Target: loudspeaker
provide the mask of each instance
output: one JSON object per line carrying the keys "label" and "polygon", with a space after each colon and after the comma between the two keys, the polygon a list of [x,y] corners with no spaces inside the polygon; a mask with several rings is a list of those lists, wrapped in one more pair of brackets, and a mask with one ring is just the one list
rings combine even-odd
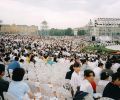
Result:
{"label": "loudspeaker", "polygon": [[93,37],[92,35],[92,41],[95,41],[96,40],[94,35]]}

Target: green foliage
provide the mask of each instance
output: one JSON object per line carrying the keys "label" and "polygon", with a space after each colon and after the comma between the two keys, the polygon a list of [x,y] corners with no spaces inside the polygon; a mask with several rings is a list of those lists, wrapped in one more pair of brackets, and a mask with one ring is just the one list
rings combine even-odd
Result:
{"label": "green foliage", "polygon": [[[58,29],[52,28],[48,30],[47,33],[48,34],[51,36],[73,36],[73,30],[71,28],[63,29]],[[39,32],[40,35],[46,35],[46,32],[45,32],[41,30]]]}
{"label": "green foliage", "polygon": [[116,33],[116,35],[120,35],[120,33]]}
{"label": "green foliage", "polygon": [[49,30],[49,35],[52,36],[64,36],[65,35],[65,31],[62,29],[55,29],[53,28]]}
{"label": "green foliage", "polygon": [[49,35],[49,31],[47,30],[39,30],[38,33],[40,35],[48,36]]}
{"label": "green foliage", "polygon": [[102,54],[108,54],[115,51],[116,50],[111,50],[104,47],[106,46],[95,45],[91,45],[93,46],[88,46],[83,49],[83,51],[88,52],[96,52]]}
{"label": "green foliage", "polygon": [[65,30],[65,35],[68,36],[72,36],[73,34],[73,30],[70,28],[66,29]]}
{"label": "green foliage", "polygon": [[85,35],[87,32],[84,30],[78,30],[77,34],[80,36],[81,35]]}

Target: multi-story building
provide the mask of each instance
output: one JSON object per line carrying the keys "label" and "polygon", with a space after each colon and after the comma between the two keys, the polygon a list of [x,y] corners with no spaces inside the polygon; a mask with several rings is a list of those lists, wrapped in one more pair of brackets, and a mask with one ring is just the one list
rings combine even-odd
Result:
{"label": "multi-story building", "polygon": [[120,34],[120,18],[98,18],[92,21],[90,20],[89,24],[87,25],[88,27],[88,31],[91,35],[100,36],[104,35],[109,36],[114,36],[118,34]]}
{"label": "multi-story building", "polygon": [[2,23],[0,32],[4,33],[8,33],[17,34],[15,33],[20,34],[37,34],[38,32],[38,26],[32,25],[31,26],[25,25],[14,25],[16,24],[8,25],[3,24]]}

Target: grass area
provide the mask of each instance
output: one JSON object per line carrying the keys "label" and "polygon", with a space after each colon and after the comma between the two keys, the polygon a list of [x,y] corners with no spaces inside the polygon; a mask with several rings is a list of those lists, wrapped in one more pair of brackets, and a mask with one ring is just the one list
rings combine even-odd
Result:
{"label": "grass area", "polygon": [[95,45],[91,45],[93,46],[88,46],[82,49],[82,51],[87,52],[95,53],[106,54],[110,54],[111,52],[115,52],[115,50],[113,50],[105,48],[105,46]]}

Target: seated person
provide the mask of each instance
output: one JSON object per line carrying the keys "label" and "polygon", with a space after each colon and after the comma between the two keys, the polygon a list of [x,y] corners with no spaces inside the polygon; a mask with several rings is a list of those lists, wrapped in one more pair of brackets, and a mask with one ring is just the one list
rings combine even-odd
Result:
{"label": "seated person", "polygon": [[3,92],[7,92],[9,86],[9,82],[4,80],[3,77],[5,73],[5,66],[2,64],[0,64],[0,95],[2,98],[2,100],[4,100],[3,93]]}
{"label": "seated person", "polygon": [[8,66],[8,71],[10,69],[14,70],[16,68],[20,68],[20,65],[18,61],[20,60],[18,59],[20,58],[16,57],[15,58]]}
{"label": "seated person", "polygon": [[120,73],[114,73],[112,76],[112,82],[109,82],[105,88],[103,92],[103,97],[108,97],[116,100],[120,100]]}
{"label": "seated person", "polygon": [[94,81],[95,74],[94,73],[92,70],[85,70],[84,73],[84,77],[85,79],[81,82],[80,91],[83,91],[88,93],[92,95],[93,95],[94,92],[95,94],[96,90],[96,85]]}
{"label": "seated person", "polygon": [[13,80],[10,84],[8,90],[8,92],[15,96],[17,98],[19,99],[17,100],[22,100],[26,93],[27,95],[28,93],[29,97],[32,97],[32,94],[28,85],[28,84],[23,81],[23,79],[25,72],[23,68],[17,68],[15,69],[14,69],[12,77],[12,81]]}
{"label": "seated person", "polygon": [[86,59],[83,59],[81,60],[82,64],[81,71],[83,71],[89,68],[88,63]]}
{"label": "seated person", "polygon": [[[69,69],[71,70],[67,72],[65,77],[66,81],[65,79],[66,83],[64,86],[65,89],[70,90],[71,88],[70,79],[71,81],[72,73],[74,72],[73,65],[71,65]],[[72,91],[71,90],[71,92],[72,92]]]}
{"label": "seated person", "polygon": [[93,69],[95,70],[93,70],[95,74],[95,77],[98,79],[100,79],[100,75],[103,69],[104,64],[103,63],[99,63],[98,65],[99,66]]}
{"label": "seated person", "polygon": [[77,90],[73,98],[73,100],[94,100],[92,96],[86,92],[80,91],[80,87],[78,85]]}
{"label": "seated person", "polygon": [[111,62],[106,62],[105,67],[104,71],[103,69],[102,72],[107,72],[111,77],[113,73],[113,72],[112,68],[111,70],[112,64]]}
{"label": "seated person", "polygon": [[23,68],[24,68],[24,60],[22,59],[20,59],[20,67]]}
{"label": "seated person", "polygon": [[106,86],[109,82],[109,74],[106,72],[102,72],[100,76],[100,82],[99,80],[98,85],[101,85]]}
{"label": "seated person", "polygon": [[100,79],[98,83],[97,90],[98,93],[103,93],[103,91],[105,87],[109,82],[109,74],[106,72],[102,72],[100,76]]}
{"label": "seated person", "polygon": [[70,66],[70,71],[67,72],[66,75],[65,79],[67,79],[71,80],[72,73],[74,72],[73,65]]}

